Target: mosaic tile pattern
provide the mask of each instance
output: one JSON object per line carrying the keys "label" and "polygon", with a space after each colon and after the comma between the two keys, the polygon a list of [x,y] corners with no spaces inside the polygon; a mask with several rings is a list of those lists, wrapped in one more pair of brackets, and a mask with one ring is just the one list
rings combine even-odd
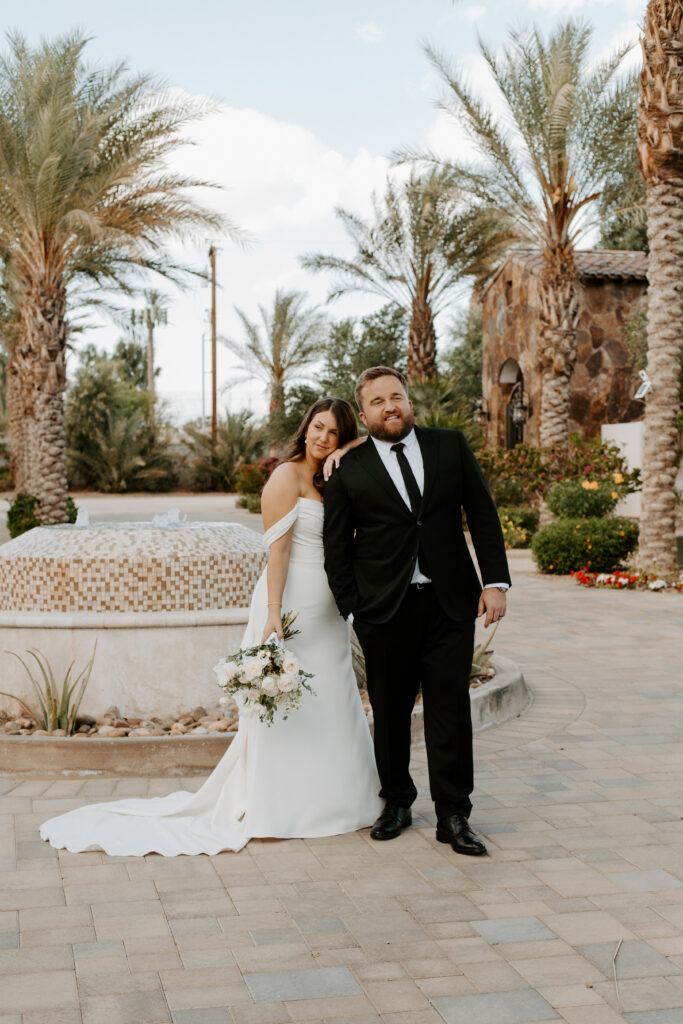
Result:
{"label": "mosaic tile pattern", "polygon": [[103,524],[86,527],[64,526],[35,528],[0,547],[0,611],[112,612],[193,611],[247,606],[267,557],[260,535],[238,523],[184,523],[171,527],[155,527],[151,523]]}

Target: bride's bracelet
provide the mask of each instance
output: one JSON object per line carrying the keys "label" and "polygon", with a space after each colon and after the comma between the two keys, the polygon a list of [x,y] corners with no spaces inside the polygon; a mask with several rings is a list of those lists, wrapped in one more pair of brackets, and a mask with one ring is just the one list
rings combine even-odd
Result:
{"label": "bride's bracelet", "polygon": [[277,607],[281,607],[282,603],[280,602],[268,602],[267,607],[275,606]]}

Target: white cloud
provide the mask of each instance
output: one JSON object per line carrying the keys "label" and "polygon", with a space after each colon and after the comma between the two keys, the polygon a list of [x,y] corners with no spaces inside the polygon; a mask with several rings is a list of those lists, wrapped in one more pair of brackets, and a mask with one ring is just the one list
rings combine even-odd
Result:
{"label": "white cloud", "polygon": [[[237,304],[251,319],[258,319],[258,304],[269,305],[276,288],[307,290],[313,303],[324,304],[331,283],[327,275],[314,275],[301,269],[298,256],[311,251],[348,253],[350,244],[333,211],[338,205],[368,215],[372,190],[382,190],[389,165],[387,159],[361,149],[350,159],[323,144],[309,131],[299,125],[278,121],[256,110],[222,107],[191,130],[195,145],[184,147],[174,155],[172,169],[224,185],[225,190],[208,192],[203,201],[226,214],[253,237],[254,243],[243,250],[226,239],[220,241],[217,262],[217,318],[219,335],[236,335],[240,326],[233,307]],[[205,313],[210,301],[209,290],[197,283],[185,294],[169,288],[172,300],[168,326],[159,329],[156,347],[161,373],[158,390],[173,402],[179,419],[198,414],[201,394],[201,335],[209,331]],[[263,387],[256,382],[236,385],[225,396],[232,408],[253,407],[259,414],[265,410]],[[376,309],[380,301],[360,296],[341,300],[329,309],[334,317]],[[218,352],[218,379],[220,387],[240,376],[233,356],[220,344]],[[184,248],[182,256],[199,266],[206,265],[206,243],[199,248]],[[107,327],[90,338],[97,344],[112,346],[119,334]]]}
{"label": "white cloud", "polygon": [[609,41],[598,53],[596,57],[596,62],[604,60],[613,54],[616,50],[628,45],[632,47],[622,63],[621,69],[631,71],[639,69],[642,64],[642,52],[639,43],[641,28],[637,21],[630,20],[624,22],[612,36]]}
{"label": "white cloud", "polygon": [[569,12],[576,13],[582,9],[588,20],[597,8],[616,7],[620,17],[642,13],[644,6],[641,0],[527,0],[528,6],[533,10],[540,10],[551,14],[560,13],[565,14]]}
{"label": "white cloud", "polygon": [[469,22],[475,22],[481,19],[486,12],[486,7],[479,5],[472,5],[463,9],[463,15]]}
{"label": "white cloud", "polygon": [[384,33],[381,27],[375,21],[369,21],[357,24],[355,32],[358,38],[364,42],[369,44],[380,42],[384,37]]}

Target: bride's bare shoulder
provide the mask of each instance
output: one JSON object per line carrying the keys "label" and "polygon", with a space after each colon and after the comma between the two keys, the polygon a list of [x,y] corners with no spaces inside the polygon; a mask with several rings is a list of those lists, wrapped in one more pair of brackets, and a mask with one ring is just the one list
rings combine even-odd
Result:
{"label": "bride's bare shoulder", "polygon": [[291,462],[284,462],[274,470],[264,488],[261,498],[262,516],[266,530],[290,511],[296,503],[301,494],[301,478],[296,464]]}

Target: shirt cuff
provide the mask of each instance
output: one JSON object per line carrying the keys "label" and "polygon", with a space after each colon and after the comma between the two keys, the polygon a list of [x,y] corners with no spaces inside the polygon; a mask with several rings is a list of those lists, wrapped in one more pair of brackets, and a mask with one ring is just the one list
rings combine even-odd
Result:
{"label": "shirt cuff", "polygon": [[506,591],[510,588],[510,584],[506,583],[489,583],[484,586],[483,590],[484,589],[493,588],[497,588]]}

